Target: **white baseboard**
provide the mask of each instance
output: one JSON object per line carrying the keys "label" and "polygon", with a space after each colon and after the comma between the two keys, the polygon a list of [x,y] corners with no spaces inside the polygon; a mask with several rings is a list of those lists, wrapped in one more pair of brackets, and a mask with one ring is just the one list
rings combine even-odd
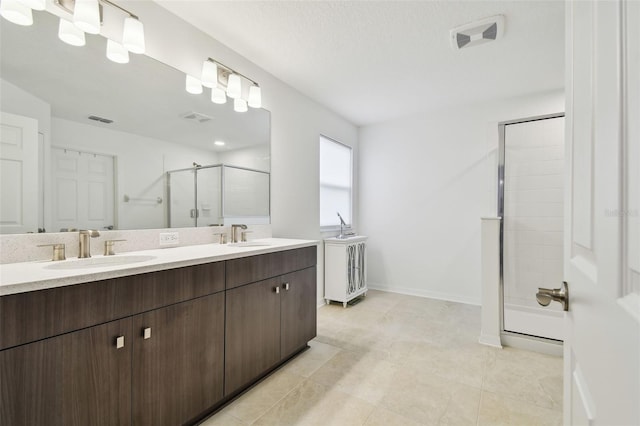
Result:
{"label": "white baseboard", "polygon": [[561,357],[563,356],[563,344],[564,343],[531,336],[523,336],[507,332],[502,332],[501,339],[504,345],[520,349]]}
{"label": "white baseboard", "polygon": [[479,339],[479,343],[492,347],[503,348],[501,340],[499,336],[487,335],[483,335],[481,334]]}
{"label": "white baseboard", "polygon": [[391,286],[375,283],[368,283],[367,285],[369,289],[401,294],[428,298],[466,304],[477,306],[481,305],[480,301],[476,299],[464,297],[459,295],[437,292],[422,289]]}

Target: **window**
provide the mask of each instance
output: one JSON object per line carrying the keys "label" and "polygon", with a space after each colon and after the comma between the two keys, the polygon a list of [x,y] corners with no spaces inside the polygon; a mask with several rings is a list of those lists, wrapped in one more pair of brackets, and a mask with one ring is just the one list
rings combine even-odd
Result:
{"label": "window", "polygon": [[320,135],[320,228],[332,228],[340,224],[337,212],[341,214],[347,224],[351,225],[352,219],[352,148]]}

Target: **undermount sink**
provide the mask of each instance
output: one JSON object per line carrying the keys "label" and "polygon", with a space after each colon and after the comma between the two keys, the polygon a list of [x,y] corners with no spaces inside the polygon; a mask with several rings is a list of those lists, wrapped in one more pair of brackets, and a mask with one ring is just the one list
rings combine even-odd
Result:
{"label": "undermount sink", "polygon": [[112,266],[117,266],[136,263],[144,262],[152,260],[156,258],[156,256],[148,255],[117,255],[113,256],[97,257],[94,258],[78,259],[55,262],[44,267],[47,269],[59,270],[72,269],[85,269]]}
{"label": "undermount sink", "polygon": [[266,242],[252,241],[247,241],[243,242],[229,243],[228,246],[235,247],[252,247],[265,246],[269,246],[270,244]]}

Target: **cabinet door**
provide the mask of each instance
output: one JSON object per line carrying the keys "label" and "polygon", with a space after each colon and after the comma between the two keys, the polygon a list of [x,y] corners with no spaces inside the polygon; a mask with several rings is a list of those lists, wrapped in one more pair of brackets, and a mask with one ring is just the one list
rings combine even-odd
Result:
{"label": "cabinet door", "polygon": [[[174,425],[183,424],[193,420],[221,399],[223,394],[224,292],[177,304],[138,315],[133,318],[135,339],[133,353],[133,425]],[[145,328],[150,333],[145,336]]]}
{"label": "cabinet door", "polygon": [[316,300],[317,296],[316,285],[316,266],[285,275],[281,277],[281,287],[283,288],[281,300],[281,358],[285,359],[303,347],[316,336]]}
{"label": "cabinet door", "polygon": [[[131,421],[131,319],[125,319],[2,351],[0,355],[0,386],[1,392],[0,425],[65,425],[129,425]],[[123,337],[124,347],[117,349],[116,340],[119,335]]]}
{"label": "cabinet door", "polygon": [[275,278],[235,288],[226,292],[226,328],[225,361],[225,395],[229,395],[262,374],[280,361],[280,291],[280,279]]}

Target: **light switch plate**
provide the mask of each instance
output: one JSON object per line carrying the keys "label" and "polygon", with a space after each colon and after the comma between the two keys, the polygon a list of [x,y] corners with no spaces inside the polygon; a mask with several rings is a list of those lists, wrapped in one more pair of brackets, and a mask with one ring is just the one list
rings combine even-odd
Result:
{"label": "light switch plate", "polygon": [[168,232],[164,233],[160,233],[159,236],[159,245],[162,246],[166,246],[175,245],[179,244],[179,236],[178,232]]}

